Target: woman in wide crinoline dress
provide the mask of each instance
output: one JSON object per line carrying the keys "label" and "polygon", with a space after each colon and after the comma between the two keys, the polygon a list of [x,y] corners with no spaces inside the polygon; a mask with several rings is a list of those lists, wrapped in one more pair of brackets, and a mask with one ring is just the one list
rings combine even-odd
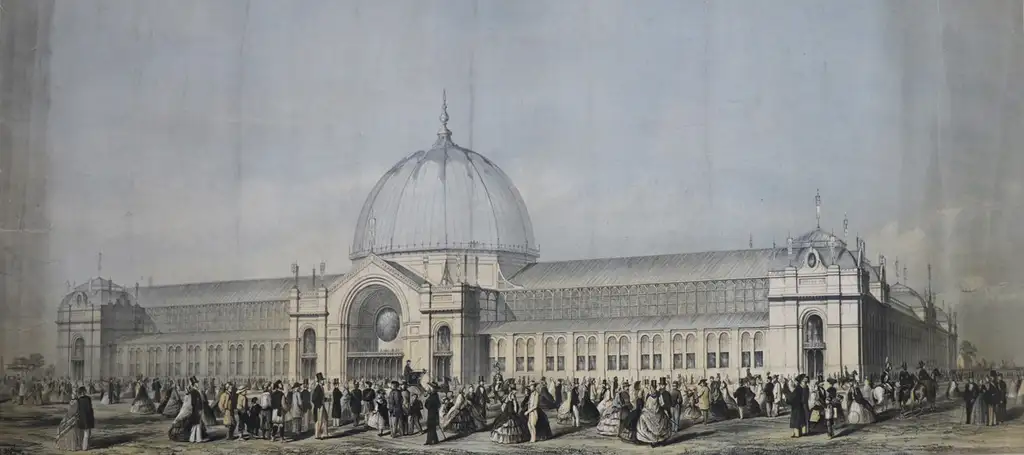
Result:
{"label": "woman in wide crinoline dress", "polygon": [[[561,403],[557,409],[556,419],[559,424],[564,425],[571,425],[573,422],[573,416],[571,404],[571,394],[568,386],[563,386],[562,391]],[[543,405],[543,393],[540,397]]]}
{"label": "woman in wide crinoline dress", "polygon": [[[189,442],[190,438],[192,425],[191,418],[192,410],[191,399],[187,400],[181,400],[179,410],[168,432],[168,436],[171,441],[180,442]],[[206,428],[200,418],[201,432],[201,436],[204,440],[208,437]]]}
{"label": "woman in wide crinoline dress", "polygon": [[147,415],[156,413],[156,409],[154,404],[150,398],[147,390],[144,384],[140,382],[137,386],[138,388],[130,408],[130,413],[137,414]]}
{"label": "woman in wide crinoline dress", "polygon": [[621,422],[621,410],[622,404],[618,394],[613,392],[609,389],[605,388],[602,401],[597,406],[601,416],[597,426],[597,433],[603,436],[617,436],[619,433],[619,429]]}
{"label": "woman in wide crinoline dress", "polygon": [[55,441],[55,445],[58,450],[65,451],[78,451],[82,450],[83,434],[83,430],[79,428],[79,419],[77,399],[71,399],[66,412],[59,425]]}
{"label": "woman in wide crinoline dress", "polygon": [[158,409],[158,411],[164,416],[173,418],[178,415],[183,405],[181,397],[177,389],[173,387],[169,387],[165,393],[165,397]]}
{"label": "woman in wide crinoline dress", "polygon": [[477,430],[476,421],[473,417],[470,408],[472,405],[466,397],[464,393],[460,391],[456,397],[452,406],[441,419],[441,428],[446,431],[449,431],[455,434],[466,434],[471,433]]}
{"label": "woman in wide crinoline dress", "polygon": [[[631,400],[635,405],[626,415],[620,426],[619,433],[620,440],[634,444],[640,444],[637,435],[638,426],[645,404],[645,400],[643,396],[636,396],[631,393]],[[635,391],[637,395],[643,392]]]}
{"label": "woman in wide crinoline dress", "polygon": [[853,425],[865,425],[875,423],[876,417],[873,411],[873,407],[864,398],[860,388],[855,383],[845,392],[845,398],[844,406],[846,414],[846,423]]}
{"label": "woman in wide crinoline dress", "polygon": [[592,398],[591,387],[585,385],[580,387],[579,417],[580,425],[595,425],[600,421],[601,415],[597,407]]}
{"label": "woman in wide crinoline dress", "polygon": [[367,426],[374,429],[381,431],[388,429],[390,424],[388,416],[382,415],[380,411],[381,405],[382,403],[386,404],[385,396],[383,390],[378,390],[375,394],[376,398],[372,405],[371,404],[367,418]]}
{"label": "woman in wide crinoline dress", "polygon": [[636,437],[639,442],[649,444],[653,447],[664,443],[672,435],[672,428],[670,416],[664,411],[660,398],[660,394],[656,392],[652,392],[647,395],[641,415],[637,425]]}
{"label": "woman in wide crinoline dress", "polygon": [[501,444],[516,444],[528,441],[530,437],[529,429],[526,420],[521,413],[522,410],[514,389],[508,393],[503,403],[501,413],[495,418],[490,435],[490,441]]}
{"label": "woman in wide crinoline dress", "polygon": [[210,427],[221,424],[218,420],[217,412],[213,408],[217,406],[211,406],[207,398],[207,394],[206,390],[199,390],[202,397],[203,410],[202,411],[202,419],[205,426]]}

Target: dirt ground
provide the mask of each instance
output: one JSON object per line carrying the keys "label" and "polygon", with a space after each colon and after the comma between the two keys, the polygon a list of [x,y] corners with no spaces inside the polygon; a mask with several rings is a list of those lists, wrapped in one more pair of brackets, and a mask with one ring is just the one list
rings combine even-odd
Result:
{"label": "dirt ground", "polygon": [[[839,426],[839,437],[829,440],[821,433],[797,439],[790,438],[787,417],[733,420],[688,428],[673,437],[667,446],[656,448],[626,444],[617,439],[598,436],[594,427],[576,431],[553,423],[554,439],[539,443],[509,446],[490,443],[487,432],[480,432],[431,447],[423,447],[424,435],[398,438],[379,437],[373,432],[352,432],[349,426],[331,430],[335,436],[322,442],[311,438],[287,443],[273,443],[261,440],[239,441],[224,441],[224,427],[212,428],[214,440],[203,444],[172,443],[167,437],[170,420],[162,417],[130,415],[128,404],[96,405],[97,426],[93,434],[92,452],[104,454],[198,454],[361,453],[399,454],[430,453],[460,454],[477,453],[593,454],[597,453],[794,454],[851,453],[863,454],[928,453],[1024,453],[1024,407],[1011,410],[1011,420],[1000,426],[980,427],[960,424],[961,410],[955,403],[946,402],[935,412],[906,420],[890,419],[862,428]],[[57,426],[64,411],[64,406],[21,407],[5,402],[0,407],[0,455],[11,453],[57,453],[53,444]]]}

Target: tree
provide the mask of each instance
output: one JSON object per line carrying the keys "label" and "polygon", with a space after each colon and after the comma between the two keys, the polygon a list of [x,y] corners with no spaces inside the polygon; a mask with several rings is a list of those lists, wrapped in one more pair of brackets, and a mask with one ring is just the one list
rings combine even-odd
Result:
{"label": "tree", "polygon": [[960,344],[960,355],[963,360],[964,366],[966,368],[971,368],[977,358],[978,351],[976,347],[971,342],[967,340],[963,340]]}

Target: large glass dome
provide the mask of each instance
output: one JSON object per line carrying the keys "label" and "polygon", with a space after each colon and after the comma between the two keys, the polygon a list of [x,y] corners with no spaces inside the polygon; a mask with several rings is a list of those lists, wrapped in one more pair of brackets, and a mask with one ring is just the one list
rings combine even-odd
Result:
{"label": "large glass dome", "polygon": [[442,125],[436,142],[429,151],[419,151],[403,159],[382,176],[365,201],[357,223],[350,256],[353,260],[364,257],[371,253],[383,255],[397,253],[444,250],[469,250],[518,253],[538,257],[532,225],[526,206],[518,190],[504,172],[491,161],[479,154],[454,144],[447,126],[448,117],[445,109],[441,116]]}

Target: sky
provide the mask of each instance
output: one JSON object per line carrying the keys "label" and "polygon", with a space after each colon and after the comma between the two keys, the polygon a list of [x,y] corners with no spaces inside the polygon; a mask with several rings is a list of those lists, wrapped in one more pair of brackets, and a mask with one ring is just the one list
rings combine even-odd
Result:
{"label": "sky", "polygon": [[[851,234],[867,238],[870,259],[902,257],[912,286],[925,288],[927,262],[947,263],[936,287],[955,290],[965,276],[985,273],[957,269],[955,247],[934,258],[935,244],[975,249],[976,227],[935,232],[927,186],[939,177],[943,210],[975,209],[992,200],[991,175],[1011,165],[1001,161],[1019,116],[1020,99],[1007,95],[1020,43],[1020,1],[950,2],[818,1],[430,1],[81,1],[57,3],[51,37],[49,138],[51,243],[48,273],[54,310],[67,285],[101,274],[122,284],[162,284],[289,275],[293,260],[308,269],[325,260],[329,274],[346,271],[356,217],[373,184],[394,163],[434,142],[442,90],[446,90],[454,141],[495,161],[517,185],[530,211],[543,260],[731,249],[768,246],[815,228],[814,193],[821,190],[823,227],[840,233],[845,215]],[[927,171],[934,154],[939,161],[937,175]]]}

